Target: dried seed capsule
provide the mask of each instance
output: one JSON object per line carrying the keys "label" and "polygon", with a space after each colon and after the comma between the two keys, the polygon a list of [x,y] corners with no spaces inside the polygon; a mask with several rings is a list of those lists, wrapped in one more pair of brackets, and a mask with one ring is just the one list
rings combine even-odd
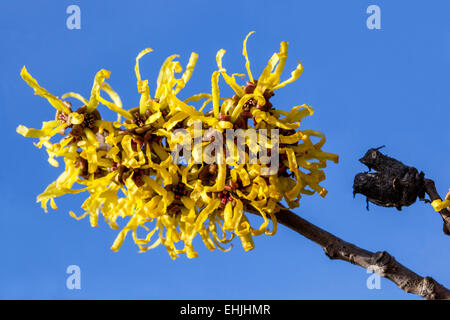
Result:
{"label": "dried seed capsule", "polygon": [[366,154],[360,161],[367,166],[376,170],[378,172],[372,172],[360,173],[355,176],[353,187],[353,194],[360,193],[366,196],[368,201],[380,206],[391,207],[396,207],[399,211],[404,206],[408,206],[414,203],[417,198],[424,199],[425,195],[424,178],[424,173],[417,170],[416,168],[407,166],[395,159],[387,156],[378,151],[380,148],[368,150]]}

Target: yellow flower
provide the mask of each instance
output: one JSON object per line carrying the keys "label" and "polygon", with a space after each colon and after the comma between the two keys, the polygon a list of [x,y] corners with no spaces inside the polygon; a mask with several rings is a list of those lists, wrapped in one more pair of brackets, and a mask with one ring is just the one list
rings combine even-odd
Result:
{"label": "yellow flower", "polygon": [[[301,195],[317,193],[324,197],[327,191],[318,184],[326,178],[323,171],[327,160],[338,161],[338,156],[321,151],[326,137],[318,131],[298,129],[303,118],[313,114],[313,109],[305,105],[293,107],[289,112],[275,109],[269,101],[274,91],[296,80],[303,70],[300,62],[287,81],[280,80],[287,57],[288,43],[281,42],[280,51],[274,54],[258,79],[253,79],[246,44],[251,33],[244,39],[243,52],[249,82],[245,85],[239,85],[236,78],[246,76],[242,74],[228,75],[222,64],[224,49],[216,54],[218,69],[211,76],[212,92],[197,94],[182,100],[177,97],[192,75],[198,56],[192,52],[184,72],[178,76],[183,70],[175,55],[168,57],[162,65],[152,98],[148,81],[141,78],[139,60],[153,49],[148,48],[140,52],[136,58],[135,71],[140,98],[139,107],[125,109],[119,96],[105,80],[111,76],[109,71],[101,70],[96,74],[89,100],[77,93],[70,92],[58,98],[40,86],[24,67],[20,75],[38,94],[47,99],[56,110],[56,119],[43,123],[42,129],[29,129],[21,125],[16,130],[22,135],[39,139],[38,148],[45,147],[52,165],[59,166],[56,157],[63,157],[65,170],[37,199],[46,211],[49,201],[52,208],[57,209],[54,198],[67,194],[89,193],[81,207],[85,212],[79,216],[69,212],[77,220],[89,215],[91,226],[97,226],[100,214],[111,228],[120,230],[111,248],[115,251],[119,250],[129,232],[142,253],[163,244],[173,259],[184,253],[190,258],[198,257],[193,245],[194,238],[199,235],[208,249],[228,251],[235,236],[239,237],[245,251],[255,248],[252,237],[263,234],[272,235],[276,233],[277,225],[275,214],[279,208],[278,203],[284,199],[292,207],[298,206]],[[260,135],[261,145],[256,145],[244,140],[247,149],[242,153],[233,154],[231,163],[220,153],[213,154],[216,163],[194,161],[202,154],[202,148],[212,146],[215,140],[208,135],[215,129],[221,136],[229,129],[250,129],[249,120],[253,120],[254,129],[268,129],[267,134]],[[279,130],[280,169],[263,176],[262,171],[268,168],[268,164],[248,162],[249,154],[266,148],[274,155],[278,145],[271,129]],[[191,157],[180,162],[171,153],[180,142],[180,137],[174,133],[178,129],[184,129],[189,135]],[[264,219],[258,227],[252,227],[244,212],[252,206]],[[221,76],[236,94],[228,98],[220,97],[219,80]],[[117,121],[102,120],[99,110],[100,103],[117,114]],[[75,98],[83,104],[74,112],[65,98]],[[189,103],[205,99],[199,111]],[[59,142],[50,142],[57,133],[65,134]],[[204,113],[204,108],[212,102],[212,111]],[[126,224],[121,228],[118,218],[126,219]],[[200,122],[200,142],[195,135]],[[101,96],[102,91],[109,95],[110,101]],[[320,138],[314,144],[312,138]],[[235,142],[223,141],[223,145]]]}

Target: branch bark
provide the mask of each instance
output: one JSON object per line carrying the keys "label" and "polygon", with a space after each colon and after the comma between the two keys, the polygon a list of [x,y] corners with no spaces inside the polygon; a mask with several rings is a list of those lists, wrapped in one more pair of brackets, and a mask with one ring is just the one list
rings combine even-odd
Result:
{"label": "branch bark", "polygon": [[[416,294],[430,300],[439,299],[445,299],[450,300],[450,290],[445,287],[430,277],[422,277],[401,264],[391,255],[385,251],[373,252],[363,249],[351,243],[345,241],[300,217],[288,209],[279,204],[279,210],[275,215],[279,223],[280,223],[321,246],[329,258],[346,261],[372,271],[394,282],[399,288],[408,293]],[[247,206],[246,211],[253,214],[259,215],[259,212],[251,206]]]}
{"label": "branch bark", "polygon": [[[425,191],[428,195],[429,196],[431,201],[438,200],[442,200],[436,189],[434,181],[430,179],[425,179],[424,181]],[[440,211],[439,212],[443,220],[443,231],[446,235],[450,235],[450,212],[445,208]]]}

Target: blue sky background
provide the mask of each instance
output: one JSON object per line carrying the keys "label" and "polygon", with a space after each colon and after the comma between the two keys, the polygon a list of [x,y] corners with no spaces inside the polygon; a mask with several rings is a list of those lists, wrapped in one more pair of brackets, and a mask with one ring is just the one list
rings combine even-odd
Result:
{"label": "blue sky background", "polygon": [[[450,2],[445,1],[171,1],[2,1],[0,5],[0,93],[2,153],[0,160],[0,298],[53,299],[401,299],[417,299],[383,278],[380,291],[366,288],[367,270],[342,262],[329,260],[318,246],[284,227],[273,237],[261,236],[255,239],[256,249],[246,254],[237,241],[231,253],[210,252],[198,241],[199,258],[191,260],[182,257],[172,262],[163,246],[141,255],[129,237],[117,254],[109,249],[117,233],[104,223],[98,228],[91,228],[88,220],[76,221],[68,215],[69,209],[80,213],[81,197],[65,197],[57,202],[60,210],[45,214],[35,202],[36,196],[62,171],[48,165],[45,151],[34,147],[31,140],[14,133],[18,123],[34,128],[54,116],[54,110],[45,99],[35,96],[18,74],[24,64],[40,84],[58,96],[70,90],[89,96],[94,74],[102,67],[112,71],[109,83],[118,91],[126,106],[135,107],[139,100],[133,67],[137,53],[148,46],[156,50],[141,61],[142,73],[153,85],[163,58],[178,52],[184,66],[192,50],[200,54],[197,68],[181,97],[210,90],[210,73],[216,69],[215,54],[221,48],[228,50],[223,62],[230,72],[244,72],[244,60],[241,54],[242,40],[249,31],[256,30],[248,45],[254,75],[258,75],[273,52],[279,49],[279,41],[290,41],[285,78],[300,58],[305,71],[298,81],[278,91],[272,100],[276,107],[285,109],[304,103],[314,106],[316,113],[302,123],[303,128],[312,128],[325,132],[328,140],[324,150],[340,154],[340,164],[330,164],[324,185],[330,192],[324,200],[317,196],[304,197],[295,212],[321,227],[347,240],[372,251],[385,250],[416,272],[450,286],[450,237],[443,235],[441,218],[427,204],[417,203],[401,212],[372,205],[369,213],[365,209],[365,199],[361,196],[352,199],[353,175],[365,169],[357,160],[370,148],[386,144],[385,152],[424,171],[428,177],[435,179],[439,191],[443,193],[450,187],[449,146]],[[82,290],[67,290],[65,269],[71,264],[80,265]],[[81,30],[67,30],[66,25],[66,7],[75,3],[81,7]],[[382,30],[368,30],[366,8],[372,4],[380,5]]]}

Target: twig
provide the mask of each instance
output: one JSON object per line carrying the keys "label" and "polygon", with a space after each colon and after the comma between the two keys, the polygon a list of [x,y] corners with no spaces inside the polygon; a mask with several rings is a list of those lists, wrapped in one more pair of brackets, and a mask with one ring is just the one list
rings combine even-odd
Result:
{"label": "twig", "polygon": [[[428,195],[429,196],[431,201],[438,200],[442,200],[437,191],[435,185],[434,181],[430,179],[425,179],[424,181],[425,191]],[[450,212],[445,208],[440,211],[439,212],[442,218],[444,223],[443,226],[443,231],[445,234],[450,235]]]}
{"label": "twig", "polygon": [[[395,260],[395,258],[385,251],[381,251],[374,253],[347,242],[305,220],[286,208],[279,204],[280,209],[275,215],[279,223],[280,223],[302,235],[308,239],[316,243],[324,249],[326,255],[331,259],[343,260],[370,270],[394,282],[399,288],[408,293],[416,294],[428,299],[446,299],[450,300],[450,290],[440,284],[430,277],[422,277]],[[246,211],[253,214],[259,215],[258,211],[247,205]]]}

